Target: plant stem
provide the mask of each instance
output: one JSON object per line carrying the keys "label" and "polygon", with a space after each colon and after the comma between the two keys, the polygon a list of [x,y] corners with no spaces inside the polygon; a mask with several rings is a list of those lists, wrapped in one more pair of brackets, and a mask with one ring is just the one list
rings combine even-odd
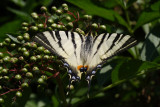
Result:
{"label": "plant stem", "polygon": [[63,102],[63,107],[67,107],[66,96],[65,95],[64,88],[60,77],[59,74],[56,78],[59,88],[59,92],[61,99]]}

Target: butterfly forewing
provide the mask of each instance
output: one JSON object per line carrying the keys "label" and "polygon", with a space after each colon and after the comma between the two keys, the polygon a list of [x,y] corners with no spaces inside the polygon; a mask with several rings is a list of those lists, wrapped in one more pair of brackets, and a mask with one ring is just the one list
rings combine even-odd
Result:
{"label": "butterfly forewing", "polygon": [[75,32],[56,31],[46,31],[38,34],[32,39],[36,42],[40,44],[50,51],[54,54],[62,58],[62,60],[68,64],[69,66],[69,70],[70,68],[75,75],[80,75],[80,72],[77,71],[77,67],[78,65],[82,65],[82,62],[80,57],[81,45],[85,37]]}
{"label": "butterfly forewing", "polygon": [[104,33],[106,34],[101,34],[97,36],[94,37],[93,44],[92,53],[90,58],[89,56],[88,62],[87,62],[90,67],[90,70],[88,70],[88,74],[90,72],[97,67],[97,65],[104,63],[104,61],[105,61],[110,58],[119,53],[132,46],[136,44],[136,40],[131,37],[132,36],[120,34],[114,33],[110,34],[108,33]]}

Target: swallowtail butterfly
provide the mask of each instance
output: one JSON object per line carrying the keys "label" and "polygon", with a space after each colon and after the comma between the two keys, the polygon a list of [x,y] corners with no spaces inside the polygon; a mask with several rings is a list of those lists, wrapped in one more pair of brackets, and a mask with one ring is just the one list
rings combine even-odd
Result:
{"label": "swallowtail butterfly", "polygon": [[70,77],[70,82],[69,86],[73,81],[79,81],[81,78],[82,73],[85,73],[85,78],[88,82],[89,86],[93,75],[94,76],[96,73],[96,69],[101,67],[102,64],[108,59],[121,52],[122,51],[127,49],[135,45],[137,41],[133,38],[128,35],[119,34],[115,33],[110,34],[108,33],[104,33],[97,36],[94,36],[90,33],[85,36],[77,33],[76,32],[64,31],[45,31],[34,36],[33,40],[38,43],[45,47],[47,49],[52,53],[60,57],[64,63],[64,64],[68,69],[68,73]]}

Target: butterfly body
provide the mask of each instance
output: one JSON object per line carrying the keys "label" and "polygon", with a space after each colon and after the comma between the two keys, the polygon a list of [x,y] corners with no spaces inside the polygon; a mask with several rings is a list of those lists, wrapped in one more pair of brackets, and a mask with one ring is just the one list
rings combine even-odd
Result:
{"label": "butterfly body", "polygon": [[112,57],[122,51],[136,44],[136,40],[131,37],[128,35],[119,34],[115,33],[109,34],[110,33],[105,33],[95,36],[94,36],[90,33],[89,32],[86,36],[76,33],[77,32],[61,31],[46,31],[36,35],[33,39],[36,42],[42,45],[54,54],[60,57],[64,63],[64,64],[68,69],[68,73],[70,77],[70,82],[75,81],[79,81],[81,78],[82,73],[85,73],[86,77],[86,80],[90,83],[92,76],[96,74],[96,69],[101,67],[101,63],[102,64],[108,59]]}

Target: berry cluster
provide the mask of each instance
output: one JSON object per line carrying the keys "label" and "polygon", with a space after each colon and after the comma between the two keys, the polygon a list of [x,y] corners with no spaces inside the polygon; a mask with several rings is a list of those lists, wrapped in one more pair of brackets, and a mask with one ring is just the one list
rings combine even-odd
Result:
{"label": "berry cluster", "polygon": [[[105,31],[107,26],[98,24],[95,23],[91,24],[92,16],[88,15],[84,15],[81,19],[78,12],[70,12],[67,4],[62,4],[61,8],[57,9],[57,7],[53,6],[52,5],[51,12],[49,12],[45,6],[40,7],[41,13],[39,14],[35,12],[31,13],[31,16],[33,20],[33,23],[31,23],[23,22],[20,30],[17,34],[17,37],[8,34],[9,38],[8,36],[4,41],[0,43],[0,50],[1,48],[0,57],[0,103],[1,103],[5,102],[4,101],[3,95],[4,96],[8,94],[6,93],[15,92],[15,99],[22,96],[23,89],[28,87],[33,83],[37,83],[38,87],[46,85],[49,78],[58,76],[59,70],[63,70],[63,68],[58,66],[62,64],[61,63],[57,58],[57,57],[52,55],[48,50],[32,41],[31,39],[36,33],[41,32],[48,30],[59,30],[72,31],[77,32],[84,35],[90,31]],[[48,71],[51,75],[48,75]]]}

